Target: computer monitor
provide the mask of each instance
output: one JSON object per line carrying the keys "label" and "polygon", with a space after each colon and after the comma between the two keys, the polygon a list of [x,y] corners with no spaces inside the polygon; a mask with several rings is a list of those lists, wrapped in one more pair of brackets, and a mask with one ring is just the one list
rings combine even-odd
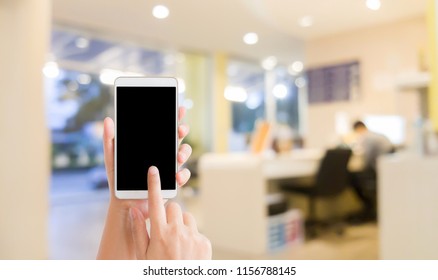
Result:
{"label": "computer monitor", "polygon": [[363,120],[368,129],[375,132],[380,133],[384,135],[389,138],[392,143],[397,146],[401,146],[405,144],[406,138],[406,122],[404,118],[400,116],[396,115],[366,115]]}

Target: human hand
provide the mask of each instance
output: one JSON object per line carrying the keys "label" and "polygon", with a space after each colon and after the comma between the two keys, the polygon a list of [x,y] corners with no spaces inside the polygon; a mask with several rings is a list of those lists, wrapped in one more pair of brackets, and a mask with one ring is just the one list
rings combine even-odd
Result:
{"label": "human hand", "polygon": [[[148,209],[148,204],[146,199],[119,199],[115,197],[114,182],[114,121],[107,117],[104,121],[104,127],[103,140],[105,164],[110,192],[110,201],[104,228],[97,256],[97,259],[136,259],[136,254],[131,229],[128,212],[131,207],[136,208],[145,219],[149,216]],[[179,187],[183,186],[190,177],[190,171],[184,167],[181,171],[181,166],[185,163],[191,154],[192,150],[188,144],[181,144],[179,148],[177,158],[179,170],[176,175],[176,180]],[[179,145],[188,133],[189,127],[183,124],[179,124],[178,131]],[[185,108],[179,107],[178,121],[180,122],[185,114]],[[164,205],[165,201],[160,201]]]}
{"label": "human hand", "polygon": [[[130,207],[135,207],[139,209],[146,218],[148,216],[147,201],[146,199],[119,199],[115,197],[114,182],[114,121],[108,117],[104,121],[104,128],[103,141],[105,165],[108,181],[109,188],[111,193],[110,200],[110,206],[126,213]],[[179,187],[183,186],[190,179],[190,171],[186,168],[181,169],[181,167],[187,160],[190,156],[192,152],[191,146],[185,143],[181,144],[182,141],[189,131],[189,127],[185,124],[180,123],[178,127],[178,140],[180,145],[177,157],[178,165],[179,170],[176,175],[176,179]],[[185,114],[185,107],[179,107],[178,121],[181,122]]]}
{"label": "human hand", "polygon": [[147,233],[145,218],[141,211],[134,206],[130,208],[129,212],[131,220],[131,228],[135,252],[137,259],[148,259],[153,260],[162,259],[171,259],[175,260],[190,259],[194,260],[207,259],[211,259],[212,255],[211,243],[206,237],[198,232],[196,222],[193,216],[188,213],[182,213],[181,207],[176,202],[169,202],[165,208],[161,194],[161,187],[159,173],[158,169],[154,165],[148,169],[148,195],[149,197],[148,202],[150,225],[150,237]]}

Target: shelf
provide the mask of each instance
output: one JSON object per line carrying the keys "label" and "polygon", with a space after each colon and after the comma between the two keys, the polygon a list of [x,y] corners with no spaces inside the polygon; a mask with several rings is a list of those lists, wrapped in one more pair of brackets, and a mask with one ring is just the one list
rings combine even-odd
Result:
{"label": "shelf", "polygon": [[402,74],[397,77],[395,83],[396,88],[401,91],[412,90],[426,89],[429,85],[429,83],[431,79],[430,74],[427,72],[416,72],[412,73]]}

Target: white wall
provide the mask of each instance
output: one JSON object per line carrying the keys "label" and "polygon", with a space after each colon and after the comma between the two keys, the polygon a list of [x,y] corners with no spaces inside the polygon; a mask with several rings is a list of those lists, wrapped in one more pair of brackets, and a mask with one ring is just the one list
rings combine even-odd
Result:
{"label": "white wall", "polygon": [[360,61],[360,97],[356,100],[348,102],[338,102],[327,104],[316,104],[308,107],[308,132],[306,136],[306,145],[310,147],[324,147],[335,135],[335,116],[337,112],[345,112],[352,121],[366,114],[398,114],[406,117],[408,128],[408,142],[412,137],[411,127],[419,112],[419,100],[416,92],[398,92],[394,86],[394,80],[398,75],[419,70],[420,60],[420,52],[426,50],[427,42],[427,32],[426,19],[422,17],[390,24],[335,35],[306,42],[305,55],[306,67],[325,66],[355,60]]}
{"label": "white wall", "polygon": [[2,0],[0,6],[0,79],[0,259],[44,259],[48,257],[47,240],[48,200],[48,188],[50,168],[49,163],[49,139],[44,117],[43,80],[41,69],[44,63],[49,41],[51,0]]}

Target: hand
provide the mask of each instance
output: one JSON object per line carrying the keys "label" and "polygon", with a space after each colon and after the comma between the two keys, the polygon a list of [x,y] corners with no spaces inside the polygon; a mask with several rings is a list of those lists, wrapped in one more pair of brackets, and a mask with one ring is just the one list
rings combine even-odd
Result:
{"label": "hand", "polygon": [[[105,166],[107,174],[109,188],[111,193],[110,204],[111,207],[115,207],[120,210],[127,212],[130,207],[135,207],[139,209],[146,218],[148,216],[147,201],[146,199],[141,200],[135,199],[119,199],[115,197],[114,182],[114,123],[112,119],[107,117],[104,121],[104,133],[103,137]],[[178,163],[178,168],[180,169],[190,156],[192,152],[191,146],[187,144],[180,144],[189,131],[189,127],[184,124],[179,124],[178,129],[179,147],[177,159]],[[176,175],[176,179],[179,187],[183,186],[189,179],[191,174],[187,168],[178,171]],[[185,114],[185,107],[179,107],[178,121],[180,122]]]}
{"label": "hand", "polygon": [[[114,122],[109,118],[104,119],[104,131],[103,140],[105,164],[110,192],[110,201],[104,228],[97,256],[97,259],[136,259],[135,247],[133,242],[128,212],[131,207],[136,208],[144,218],[148,218],[148,203],[146,199],[119,199],[115,197],[114,182]],[[177,158],[179,170],[187,160],[191,154],[192,150],[188,144],[182,144],[179,149]],[[176,178],[179,188],[186,183],[191,175],[188,169],[184,168],[176,173]],[[178,132],[179,144],[188,133],[189,127],[181,123],[178,127]],[[179,110],[179,122],[184,117],[185,111],[182,106]],[[164,201],[160,202],[164,205]]]}
{"label": "hand", "polygon": [[196,222],[192,215],[188,213],[183,213],[179,205],[174,202],[169,202],[165,208],[162,201],[160,179],[158,169],[153,166],[148,169],[148,178],[149,194],[148,205],[150,217],[150,237],[148,234],[146,227],[145,219],[141,211],[134,207],[130,208],[132,235],[137,259],[149,259],[153,260],[162,259],[174,259],[172,260],[193,259],[197,260],[204,259],[211,259],[212,255],[211,243],[207,238],[198,232]]}

